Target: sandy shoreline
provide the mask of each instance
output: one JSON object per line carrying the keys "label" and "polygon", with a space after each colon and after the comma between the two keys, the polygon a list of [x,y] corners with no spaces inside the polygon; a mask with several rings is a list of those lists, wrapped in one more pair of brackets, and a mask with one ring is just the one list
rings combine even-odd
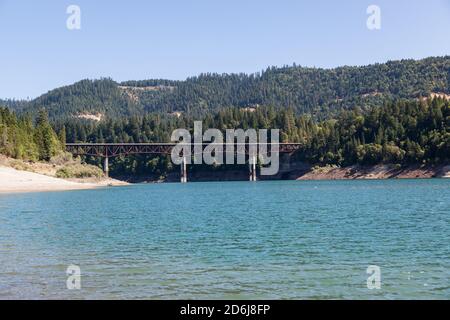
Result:
{"label": "sandy shoreline", "polygon": [[118,181],[113,179],[89,180],[85,182],[75,181],[70,181],[32,172],[25,171],[21,171],[8,167],[0,166],[0,194],[9,193],[45,192],[52,191],[60,191],[77,190],[92,189],[109,186],[126,185],[126,182]]}

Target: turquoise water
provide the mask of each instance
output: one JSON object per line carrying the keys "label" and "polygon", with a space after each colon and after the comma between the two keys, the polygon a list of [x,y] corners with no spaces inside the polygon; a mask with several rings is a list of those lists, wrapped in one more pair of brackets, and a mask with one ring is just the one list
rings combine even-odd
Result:
{"label": "turquoise water", "polygon": [[[387,181],[301,181],[156,184],[71,192],[0,195],[0,298],[65,299],[301,299],[307,298],[342,299],[427,299],[450,298],[450,180],[391,180]],[[66,268],[73,263],[81,268],[81,290],[67,290],[66,285]],[[370,265],[378,265],[381,271],[381,290],[368,290],[366,269]]]}

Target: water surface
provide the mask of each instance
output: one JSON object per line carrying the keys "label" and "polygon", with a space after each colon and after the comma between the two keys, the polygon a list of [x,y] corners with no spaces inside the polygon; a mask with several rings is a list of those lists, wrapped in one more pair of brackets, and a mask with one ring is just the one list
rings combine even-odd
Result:
{"label": "water surface", "polygon": [[[117,188],[66,192],[0,195],[0,299],[109,299],[303,299],[307,298],[342,299],[431,299],[450,299],[450,180],[326,181],[229,182],[137,185]],[[66,285],[66,267],[71,264],[80,265],[82,290],[67,290]],[[381,267],[381,290],[368,290],[366,269],[370,264]]]}

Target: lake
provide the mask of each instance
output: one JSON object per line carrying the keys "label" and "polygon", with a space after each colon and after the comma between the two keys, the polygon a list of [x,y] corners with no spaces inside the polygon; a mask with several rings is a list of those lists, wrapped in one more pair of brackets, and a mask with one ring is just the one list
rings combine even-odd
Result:
{"label": "lake", "polygon": [[[450,299],[450,179],[419,180],[223,182],[176,184],[148,184],[92,190],[64,192],[0,195],[0,299],[311,299]],[[77,265],[81,271],[81,290],[69,290],[66,285],[67,277],[66,270],[69,265]],[[381,288],[369,290],[367,286],[367,269],[371,264],[380,267]]]}

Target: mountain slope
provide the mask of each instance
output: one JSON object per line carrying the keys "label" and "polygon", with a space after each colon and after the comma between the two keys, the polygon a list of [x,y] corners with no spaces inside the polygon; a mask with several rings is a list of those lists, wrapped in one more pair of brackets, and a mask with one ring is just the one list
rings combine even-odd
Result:
{"label": "mountain slope", "polygon": [[114,117],[139,113],[143,111],[139,104],[135,103],[126,96],[118,87],[117,83],[110,79],[102,79],[98,80],[83,80],[72,85],[55,89],[45,94],[30,102],[29,106],[24,110],[35,111],[43,107],[47,109],[49,113],[49,117],[53,119],[90,114],[98,114],[107,115],[110,117]]}
{"label": "mountain slope", "polygon": [[450,56],[429,58],[421,60],[402,60],[360,67],[341,67],[333,69],[306,68],[295,66],[277,68],[273,67],[257,74],[205,74],[182,81],[158,80],[130,81],[117,83],[110,79],[92,80],[83,80],[72,85],[53,90],[30,102],[20,109],[34,112],[43,107],[47,109],[52,119],[72,117],[82,114],[101,114],[111,118],[126,115],[140,114],[144,112],[186,112],[197,114],[225,107],[246,107],[260,105],[271,105],[278,108],[291,107],[298,112],[322,112],[326,113],[346,107],[379,105],[390,99],[401,98],[417,98],[421,96],[428,96],[433,93],[450,94]]}

